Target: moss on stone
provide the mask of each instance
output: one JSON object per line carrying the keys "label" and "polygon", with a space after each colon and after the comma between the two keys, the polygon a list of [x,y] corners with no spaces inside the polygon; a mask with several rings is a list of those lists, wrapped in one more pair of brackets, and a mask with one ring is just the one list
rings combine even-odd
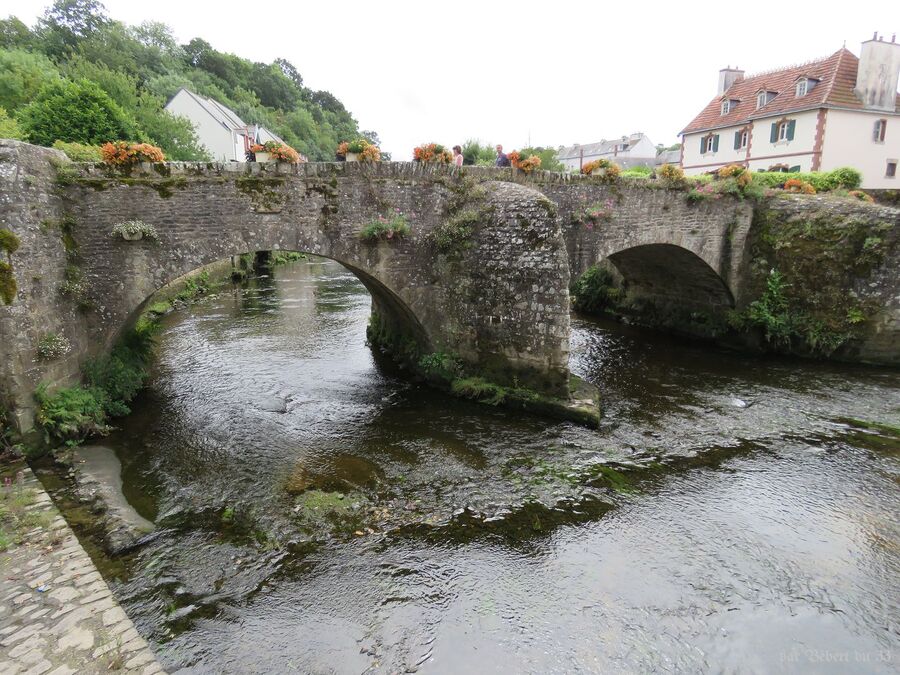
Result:
{"label": "moss on stone", "polygon": [[5,251],[8,256],[16,252],[21,244],[19,237],[9,230],[7,229],[0,229],[0,250]]}
{"label": "moss on stone", "polygon": [[851,289],[865,287],[865,283],[884,260],[890,247],[896,246],[896,235],[887,237],[893,228],[890,223],[876,223],[824,207],[804,217],[785,218],[778,210],[762,207],[755,210],[749,297],[755,298],[741,314],[747,326],[763,328],[770,349],[801,354],[827,356],[862,338],[869,329],[870,321],[879,311],[877,299]]}
{"label": "moss on stone", "polygon": [[15,299],[17,291],[17,285],[12,266],[9,262],[0,261],[0,297],[6,305],[11,304]]}
{"label": "moss on stone", "polygon": [[245,175],[238,177],[235,181],[236,188],[243,194],[250,197],[255,209],[269,211],[280,208],[286,200],[286,196],[281,190],[287,180],[281,177],[262,177]]}

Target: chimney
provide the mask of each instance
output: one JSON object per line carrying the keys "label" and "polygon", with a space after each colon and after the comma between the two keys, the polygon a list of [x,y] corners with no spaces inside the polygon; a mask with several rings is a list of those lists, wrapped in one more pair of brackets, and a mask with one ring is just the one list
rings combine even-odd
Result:
{"label": "chimney", "polygon": [[893,41],[886,42],[876,33],[871,40],[862,43],[857,73],[855,92],[866,108],[880,111],[895,112],[898,81],[900,77],[900,44]]}
{"label": "chimney", "polygon": [[718,86],[717,94],[721,96],[723,94],[736,82],[741,81],[744,76],[744,71],[737,68],[728,67],[719,71]]}

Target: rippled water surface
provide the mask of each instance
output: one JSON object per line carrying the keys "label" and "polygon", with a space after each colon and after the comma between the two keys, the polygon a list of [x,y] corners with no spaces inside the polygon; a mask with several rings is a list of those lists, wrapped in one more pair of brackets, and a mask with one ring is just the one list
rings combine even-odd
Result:
{"label": "rippled water surface", "polygon": [[125,465],[126,493],[143,515],[159,523],[162,535],[130,558],[115,588],[130,614],[154,640],[168,668],[202,673],[521,672],[897,672],[900,661],[900,579],[897,435],[852,425],[850,418],[900,426],[900,385],[896,371],[763,359],[719,352],[614,324],[575,320],[572,369],[601,387],[605,416],[603,429],[594,431],[455,400],[412,383],[364,343],[370,299],[355,277],[333,263],[303,260],[168,316],[151,385],[110,442]]}

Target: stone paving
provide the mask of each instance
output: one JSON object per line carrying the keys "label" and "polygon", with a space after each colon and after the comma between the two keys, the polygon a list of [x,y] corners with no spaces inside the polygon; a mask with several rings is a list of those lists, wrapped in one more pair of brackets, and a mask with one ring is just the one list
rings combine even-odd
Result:
{"label": "stone paving", "polygon": [[0,553],[0,674],[5,675],[65,675],[75,673],[102,673],[115,672],[151,675],[164,672],[150,648],[121,608],[95,566],[30,469],[24,467],[11,490],[32,491],[34,501],[24,508],[37,526],[23,534],[21,542]]}

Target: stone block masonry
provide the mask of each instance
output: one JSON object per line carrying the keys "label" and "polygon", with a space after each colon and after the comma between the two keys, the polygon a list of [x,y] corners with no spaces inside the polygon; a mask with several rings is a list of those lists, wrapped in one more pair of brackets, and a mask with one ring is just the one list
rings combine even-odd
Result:
{"label": "stone block masonry", "polygon": [[26,509],[33,515],[40,514],[45,523],[24,534],[22,542],[0,553],[0,672],[4,675],[62,675],[118,672],[152,675],[164,672],[151,649],[118,604],[109,587],[30,469],[22,467],[21,483],[7,489],[22,491],[35,497]]}
{"label": "stone block masonry", "polygon": [[[75,383],[85,360],[109,349],[155,290],[198,268],[248,251],[293,250],[335,259],[355,274],[372,294],[374,331],[406,357],[442,351],[460,356],[472,372],[488,375],[500,385],[527,387],[552,396],[567,395],[570,282],[598,261],[609,261],[628,284],[629,292],[694,312],[745,308],[759,293],[753,265],[757,215],[766,206],[731,198],[690,205],[683,191],[668,189],[657,181],[622,180],[612,186],[595,177],[476,167],[458,168],[414,163],[228,164],[174,163],[136,166],[128,174],[99,165],[70,164],[59,151],[0,140],[0,228],[11,229],[22,241],[10,260],[19,289],[11,305],[0,305],[0,395],[23,431],[30,428],[34,411],[33,393],[41,382],[52,387]],[[868,222],[878,231],[877,287],[866,291],[876,314],[866,319],[877,328],[877,347],[859,344],[859,357],[886,363],[900,363],[900,277],[896,236],[883,230],[900,221],[900,210],[843,200],[835,216]],[[403,238],[366,240],[359,236],[368,223],[403,213],[411,232]],[[770,198],[778,217],[787,223],[832,205],[806,198]],[[115,224],[139,219],[155,227],[159,240],[126,241],[110,236]],[[67,337],[72,350],[57,359],[39,359],[37,346],[49,333]],[[846,291],[856,292],[866,279],[849,276]],[[585,215],[592,208],[606,212],[597,222],[586,223]]]}

